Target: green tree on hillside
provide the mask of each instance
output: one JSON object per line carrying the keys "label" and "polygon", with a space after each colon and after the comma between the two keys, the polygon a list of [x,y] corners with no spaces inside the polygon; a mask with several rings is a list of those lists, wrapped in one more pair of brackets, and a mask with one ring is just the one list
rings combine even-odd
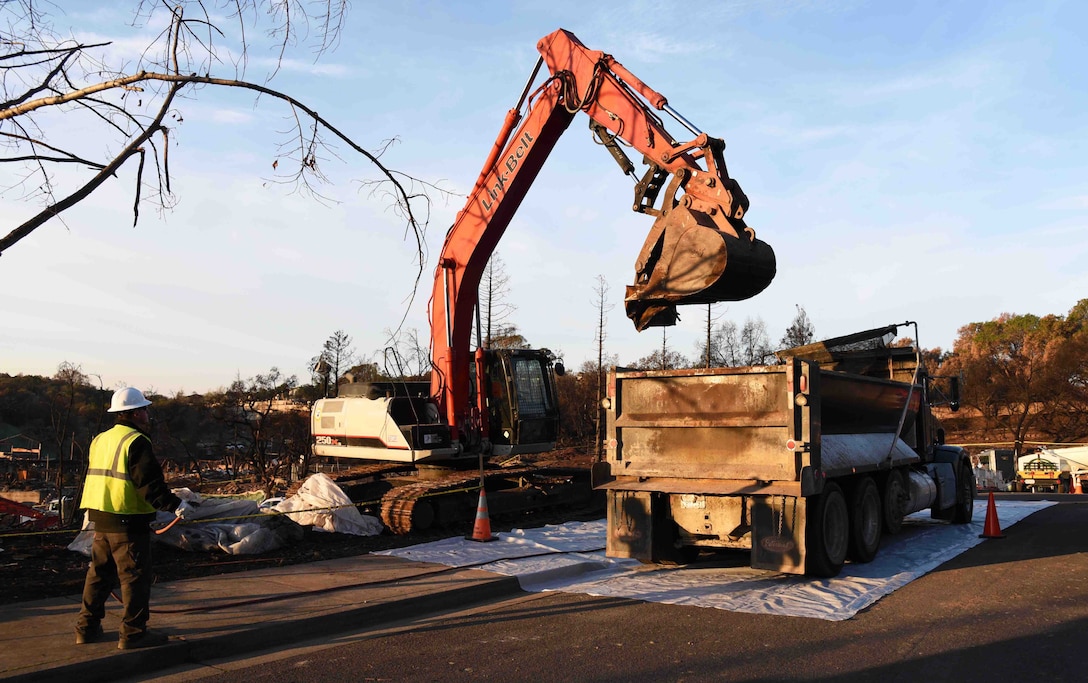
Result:
{"label": "green tree on hillside", "polygon": [[1057,442],[1076,441],[1088,437],[1088,326],[1088,299],[1079,302],[1066,316],[1049,315],[1045,316],[1004,314],[988,322],[972,323],[961,328],[952,353],[942,367],[942,373],[959,373],[964,379],[962,403],[980,412],[987,426],[1015,443],[1019,452],[1031,436]]}
{"label": "green tree on hillside", "polygon": [[223,454],[228,444],[233,444],[236,440],[231,429],[215,418],[216,397],[223,394],[214,392],[204,396],[196,394],[185,395],[180,392],[171,397],[153,397],[153,439],[156,454],[166,469],[174,464],[197,477],[202,483],[205,473],[201,468],[201,460],[216,459]]}

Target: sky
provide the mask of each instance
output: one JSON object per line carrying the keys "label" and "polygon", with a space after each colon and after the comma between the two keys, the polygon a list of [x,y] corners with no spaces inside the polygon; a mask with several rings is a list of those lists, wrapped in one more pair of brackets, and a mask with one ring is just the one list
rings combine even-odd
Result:
{"label": "sky", "polygon": [[[360,357],[376,360],[398,325],[428,337],[427,300],[441,243],[537,60],[536,41],[560,27],[572,31],[587,47],[611,54],[700,129],[726,141],[726,162],[752,203],[745,219],[776,252],[778,277],[751,300],[714,305],[715,324],[761,320],[775,345],[802,306],[821,339],[904,321],[917,321],[921,345],[951,350],[961,326],[1007,314],[1063,315],[1088,294],[1088,41],[1088,5],[1077,2],[1018,2],[735,0],[671,2],[354,1],[337,48],[317,58],[300,45],[268,84],[301,100],[369,151],[395,139],[381,157],[388,166],[447,191],[431,191],[422,281],[414,242],[387,201],[364,183],[376,174],[364,159],[342,145],[322,159],[322,202],[276,182],[272,162],[290,124],[288,109],[273,100],[238,91],[203,89],[177,102],[170,152],[173,202],[163,213],[145,201],[133,228],[133,162],[88,198],[0,256],[0,373],[53,375],[63,361],[77,365],[108,389],[128,385],[161,393],[209,391],[275,368],[306,383],[309,361],[337,329],[349,334]],[[634,186],[591,136],[581,114],[555,148],[497,248],[509,277],[510,318],[531,345],[559,352],[569,368],[596,358],[597,278],[608,283],[605,352],[628,364],[662,347],[661,328],[638,333],[624,315],[623,294],[653,219],[630,211]],[[154,35],[150,27],[131,27],[129,2],[60,2],[54,26],[85,40],[112,40],[111,54],[130,56]],[[22,192],[13,163],[0,166],[0,212],[3,235],[41,209]],[[666,330],[668,347],[692,358],[705,331],[706,306],[682,307],[680,324]],[[72,115],[49,128],[50,136],[91,149],[117,150]],[[245,76],[263,84],[275,55],[258,44]],[[56,169],[57,184],[86,182],[86,169]],[[685,130],[665,120],[676,138]]]}

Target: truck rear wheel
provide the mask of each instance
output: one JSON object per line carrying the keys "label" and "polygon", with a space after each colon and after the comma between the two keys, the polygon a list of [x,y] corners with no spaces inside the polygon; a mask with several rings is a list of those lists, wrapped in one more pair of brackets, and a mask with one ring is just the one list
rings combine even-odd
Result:
{"label": "truck rear wheel", "polygon": [[829,578],[838,575],[845,561],[848,548],[849,530],[849,516],[845,499],[840,487],[835,482],[827,482],[821,495],[807,498],[806,548],[805,573],[811,576]]}
{"label": "truck rear wheel", "polygon": [[849,513],[850,519],[849,558],[854,561],[864,563],[872,561],[876,555],[881,537],[882,524],[881,515],[881,499],[875,483],[871,477],[866,476],[858,480],[852,488]]}
{"label": "truck rear wheel", "polygon": [[956,488],[956,502],[952,522],[956,524],[966,524],[972,522],[976,487],[973,468],[965,461],[960,467]]}
{"label": "truck rear wheel", "polygon": [[906,500],[908,496],[903,476],[899,470],[892,470],[888,473],[884,486],[882,499],[883,507],[883,528],[889,534],[893,535],[898,534],[901,530],[905,514]]}

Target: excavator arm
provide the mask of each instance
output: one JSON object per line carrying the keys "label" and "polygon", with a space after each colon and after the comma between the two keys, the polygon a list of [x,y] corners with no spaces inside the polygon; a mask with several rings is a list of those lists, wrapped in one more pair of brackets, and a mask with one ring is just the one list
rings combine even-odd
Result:
{"label": "excavator arm", "polygon": [[[634,211],[656,217],[636,262],[635,283],[626,288],[626,311],[638,330],[676,323],[676,305],[747,299],[761,292],[775,276],[774,252],[743,221],[749,202],[737,183],[729,177],[724,160],[724,142],[700,132],[668,106],[667,99],[646,85],[607,53],[587,49],[571,32],[560,29],[538,41],[541,58],[517,105],[510,112],[465,205],[448,232],[437,264],[430,307],[433,370],[430,390],[457,441],[459,430],[487,434],[484,386],[477,387],[475,404],[471,400],[470,364],[475,362],[478,383],[486,376],[482,349],[471,357],[470,342],[480,280],[488,260],[553,147],[579,111],[590,116],[592,128],[627,173],[634,170],[617,142],[622,141],[642,154],[649,168],[635,187]],[[656,111],[669,113],[695,136],[680,142],[667,131]],[[530,92],[542,64],[546,65],[550,75],[542,85]]]}

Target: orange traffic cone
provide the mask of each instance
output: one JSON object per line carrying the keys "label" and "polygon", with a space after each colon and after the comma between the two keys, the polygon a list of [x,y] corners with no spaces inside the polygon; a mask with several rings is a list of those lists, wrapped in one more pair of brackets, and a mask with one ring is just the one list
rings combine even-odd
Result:
{"label": "orange traffic cone", "polygon": [[978,537],[982,538],[1004,538],[1005,534],[1002,533],[998,519],[993,492],[990,492],[988,502],[987,514],[985,520],[983,533]]}
{"label": "orange traffic cone", "polygon": [[492,536],[491,531],[487,504],[485,490],[481,487],[473,533],[465,538],[468,540],[484,542],[497,540],[497,537]]}

